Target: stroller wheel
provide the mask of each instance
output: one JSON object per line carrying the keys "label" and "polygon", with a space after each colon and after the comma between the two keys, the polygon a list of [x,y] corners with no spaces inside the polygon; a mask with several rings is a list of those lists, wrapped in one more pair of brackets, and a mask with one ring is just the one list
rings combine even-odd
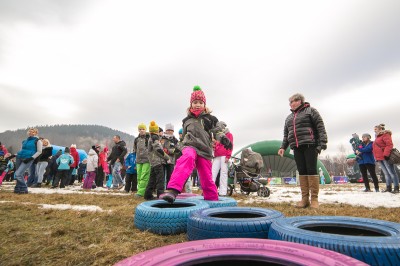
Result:
{"label": "stroller wheel", "polygon": [[259,187],[261,188],[257,191],[257,195],[261,197],[269,197],[270,195],[270,189],[269,191],[268,187]]}

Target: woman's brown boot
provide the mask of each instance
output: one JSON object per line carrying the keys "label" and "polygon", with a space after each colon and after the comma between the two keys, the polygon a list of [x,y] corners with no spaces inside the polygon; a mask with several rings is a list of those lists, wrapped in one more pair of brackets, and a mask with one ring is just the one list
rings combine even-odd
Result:
{"label": "woman's brown boot", "polygon": [[319,189],[319,176],[317,175],[310,175],[309,177],[308,175],[308,180],[311,192],[311,202],[310,207],[316,209],[319,207],[318,199]]}
{"label": "woman's brown boot", "polygon": [[296,206],[298,208],[305,208],[309,206],[310,205],[309,196],[309,189],[310,191],[308,176],[304,175],[300,175],[299,178],[300,182],[300,186],[301,190],[302,200],[297,203]]}

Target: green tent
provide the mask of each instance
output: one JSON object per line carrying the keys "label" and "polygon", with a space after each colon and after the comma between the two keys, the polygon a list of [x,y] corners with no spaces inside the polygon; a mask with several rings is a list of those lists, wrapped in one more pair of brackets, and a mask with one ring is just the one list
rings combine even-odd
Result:
{"label": "green tent", "polygon": [[[296,164],[294,160],[294,156],[290,152],[290,147],[286,150],[283,157],[278,156],[277,153],[281,145],[281,141],[275,140],[265,140],[267,141],[262,141],[246,146],[239,151],[234,154],[234,157],[238,157],[242,150],[247,148],[251,148],[255,152],[260,153],[263,157],[264,163],[264,167],[261,171],[261,174],[266,176],[270,168],[272,171],[272,175],[278,177],[291,177],[295,176],[297,168]],[[331,184],[331,178],[328,172],[322,162],[319,159],[317,163],[317,169],[322,168],[324,175],[326,184]]]}

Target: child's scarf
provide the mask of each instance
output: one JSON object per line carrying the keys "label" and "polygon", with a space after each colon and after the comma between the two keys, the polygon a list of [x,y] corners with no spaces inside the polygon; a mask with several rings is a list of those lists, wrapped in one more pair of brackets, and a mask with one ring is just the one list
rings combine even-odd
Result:
{"label": "child's scarf", "polygon": [[196,110],[191,108],[190,111],[196,118],[200,116],[199,115],[205,110],[203,109],[198,109]]}

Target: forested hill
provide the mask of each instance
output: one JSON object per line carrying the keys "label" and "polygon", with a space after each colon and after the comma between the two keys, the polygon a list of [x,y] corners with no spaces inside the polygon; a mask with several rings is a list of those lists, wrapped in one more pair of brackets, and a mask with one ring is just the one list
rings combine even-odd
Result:
{"label": "forested hill", "polygon": [[[134,136],[123,132],[106,127],[97,125],[55,125],[53,126],[37,126],[39,132],[39,136],[45,138],[49,139],[50,143],[59,146],[69,146],[72,144],[76,144],[78,149],[84,149],[87,153],[91,146],[95,144],[99,144],[103,146],[107,145],[110,149],[114,144],[111,138],[115,135],[120,135],[122,140],[126,141],[128,151],[132,150],[133,144]],[[10,153],[15,153],[20,150],[22,141],[27,138],[27,129],[20,129],[12,131],[8,130],[0,134],[0,142],[6,146]]]}

